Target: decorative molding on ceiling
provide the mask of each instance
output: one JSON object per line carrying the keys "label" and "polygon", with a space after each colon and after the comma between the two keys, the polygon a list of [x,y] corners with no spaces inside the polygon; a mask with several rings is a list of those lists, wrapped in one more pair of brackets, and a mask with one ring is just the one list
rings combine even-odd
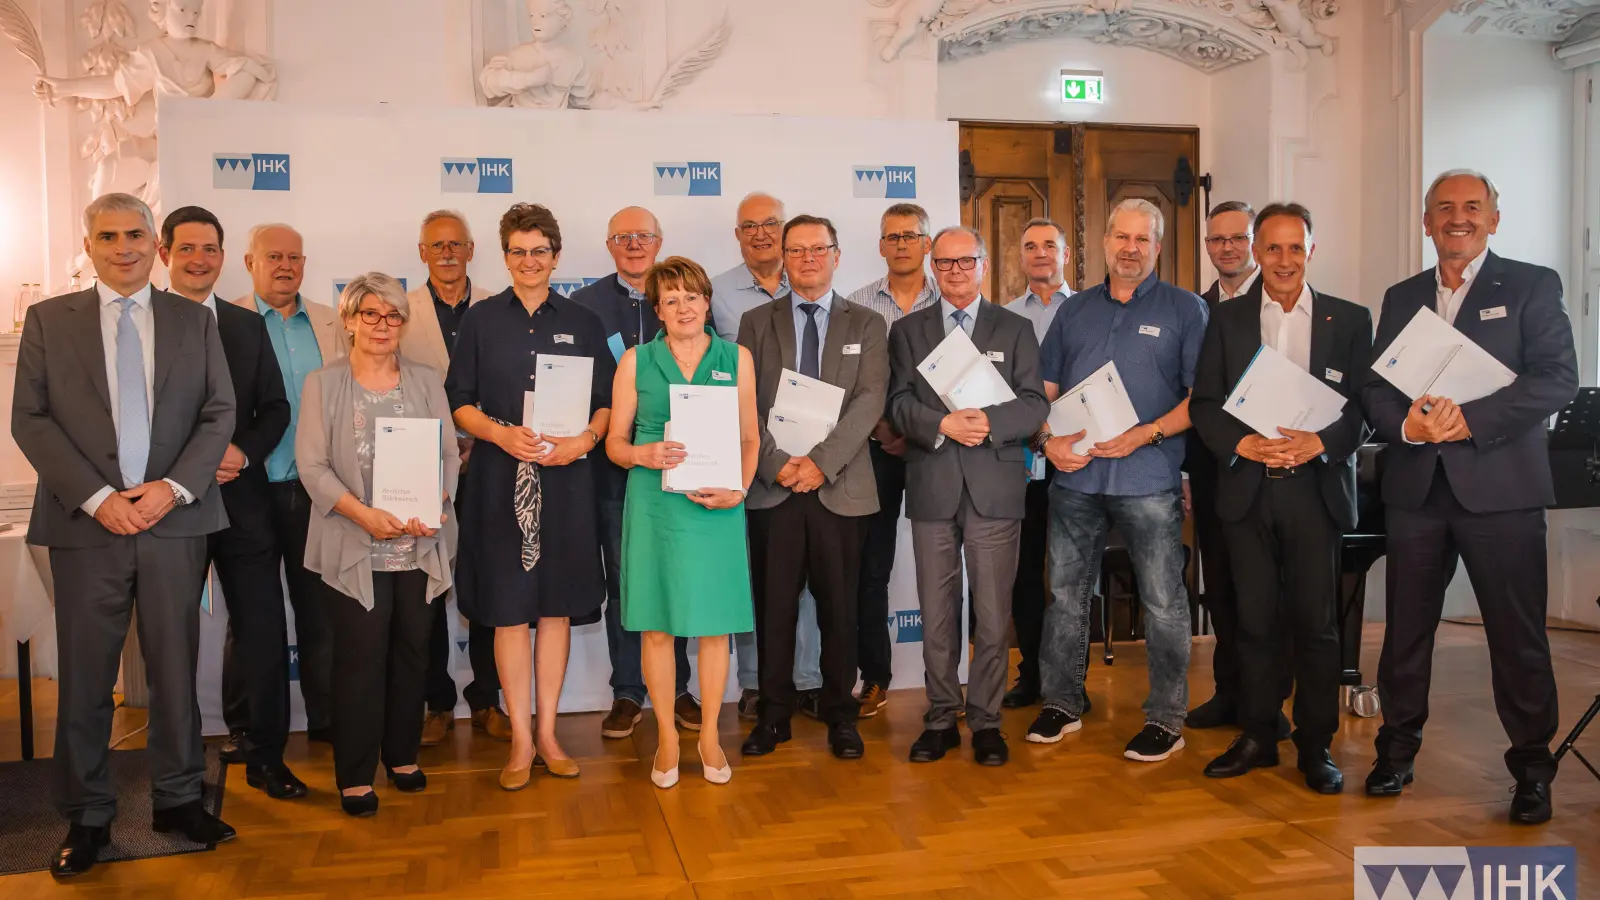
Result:
{"label": "decorative molding on ceiling", "polygon": [[1600,0],[1455,0],[1450,7],[1449,13],[1465,20],[1463,30],[1470,34],[1495,34],[1558,42],[1567,39],[1587,19],[1600,13]]}
{"label": "decorative molding on ceiling", "polygon": [[[940,60],[953,60],[982,53],[1009,42],[1048,37],[1078,37],[1101,43],[1141,47],[1173,58],[1208,73],[1276,51],[1284,51],[1303,65],[1314,52],[1333,54],[1335,39],[1322,32],[1318,25],[1338,13],[1340,0],[904,0],[897,6],[893,32],[882,46],[882,59],[891,60],[925,32],[937,39]],[[895,0],[868,0],[878,6],[891,6]]]}

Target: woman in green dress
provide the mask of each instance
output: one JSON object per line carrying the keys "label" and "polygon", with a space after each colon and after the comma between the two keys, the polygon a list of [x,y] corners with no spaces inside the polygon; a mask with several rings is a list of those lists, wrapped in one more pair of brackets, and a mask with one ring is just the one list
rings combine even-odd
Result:
{"label": "woman in green dress", "polygon": [[733,772],[718,740],[717,722],[728,673],[728,635],[754,629],[743,490],[707,488],[689,494],[663,491],[661,470],[674,468],[685,459],[684,444],[663,440],[670,409],[669,392],[671,385],[726,386],[737,390],[744,487],[754,478],[759,442],[753,362],[748,350],[718,337],[707,324],[712,288],[703,267],[683,257],[670,257],[647,272],[644,293],[664,326],[655,339],[626,351],[618,363],[613,390],[611,428],[605,445],[609,458],[628,471],[621,556],[622,625],[626,630],[642,632],[642,669],[658,725],[658,745],[650,776],[658,787],[669,788],[678,781],[679,746],[674,718],[675,637],[698,637],[699,676],[703,706],[699,745],[704,777],[713,784],[727,783]]}

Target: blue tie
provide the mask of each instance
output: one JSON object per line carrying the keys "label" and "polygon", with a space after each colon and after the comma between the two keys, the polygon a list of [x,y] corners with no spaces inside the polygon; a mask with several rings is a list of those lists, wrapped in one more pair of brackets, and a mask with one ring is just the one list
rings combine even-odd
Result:
{"label": "blue tie", "polygon": [[132,488],[144,482],[150,447],[150,429],[141,338],[133,320],[134,299],[119,298],[121,309],[116,336],[119,422],[118,437],[118,457],[125,488]]}
{"label": "blue tie", "polygon": [[798,308],[807,315],[807,320],[804,329],[799,365],[800,374],[815,378],[820,378],[820,341],[816,315],[820,308],[818,303],[801,302]]}
{"label": "blue tie", "polygon": [[965,310],[957,309],[950,315],[957,327],[965,331],[965,323],[969,315]]}

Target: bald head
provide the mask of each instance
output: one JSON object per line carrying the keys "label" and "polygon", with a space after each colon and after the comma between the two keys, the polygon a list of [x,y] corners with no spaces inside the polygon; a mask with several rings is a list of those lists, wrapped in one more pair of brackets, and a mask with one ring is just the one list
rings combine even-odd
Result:
{"label": "bald head", "polygon": [[782,264],[782,232],[785,219],[784,203],[769,194],[757,192],[748,195],[740,202],[736,216],[736,234],[744,262],[753,270],[769,269]]}
{"label": "bald head", "polygon": [[642,207],[631,206],[620,210],[611,217],[607,229],[607,250],[613,258],[618,277],[642,292],[645,275],[655,263],[661,248],[661,228],[658,220],[652,212]]}
{"label": "bald head", "polygon": [[257,226],[250,231],[244,263],[251,276],[254,292],[275,309],[292,315],[305,272],[305,260],[302,237],[294,228],[283,224],[274,223]]}

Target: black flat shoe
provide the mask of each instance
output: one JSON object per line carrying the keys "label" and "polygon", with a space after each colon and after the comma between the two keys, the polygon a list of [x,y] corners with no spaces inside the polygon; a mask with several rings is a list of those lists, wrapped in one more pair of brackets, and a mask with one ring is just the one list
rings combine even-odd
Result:
{"label": "black flat shoe", "polygon": [[1405,785],[1411,784],[1414,779],[1414,764],[1409,762],[1402,763],[1380,758],[1375,763],[1365,782],[1365,791],[1367,795],[1376,797],[1399,796]]}
{"label": "black flat shoe", "polygon": [[226,823],[206,811],[200,801],[193,801],[179,806],[153,811],[152,830],[159,833],[179,833],[195,843],[212,844],[226,842],[236,837],[236,831]]}
{"label": "black flat shoe", "polygon": [[950,750],[959,748],[961,743],[960,733],[955,726],[943,729],[928,729],[923,732],[910,748],[909,758],[911,762],[932,762],[941,759]]}
{"label": "black flat shoe", "polygon": [[1534,825],[1548,822],[1552,815],[1552,805],[1548,781],[1540,779],[1518,780],[1514,788],[1509,817],[1512,823],[1527,825]]}
{"label": "black flat shoe", "polygon": [[839,722],[828,725],[828,741],[830,750],[835,757],[842,760],[860,759],[864,754],[864,744],[854,722]]}
{"label": "black flat shoe", "polygon": [[419,768],[416,772],[406,773],[399,773],[385,767],[385,771],[391,785],[400,792],[415,793],[423,791],[427,785],[426,774]]}
{"label": "black flat shoe", "polygon": [[1186,727],[1198,729],[1208,729],[1237,724],[1236,710],[1232,701],[1220,695],[1216,695],[1188,713],[1184,723]]}
{"label": "black flat shoe", "polygon": [[1306,786],[1316,793],[1330,795],[1342,793],[1345,778],[1326,748],[1315,750],[1300,750],[1297,767],[1304,776]]}
{"label": "black flat shoe", "polygon": [[779,744],[791,740],[791,731],[787,722],[780,727],[766,724],[758,724],[751,732],[740,748],[743,756],[763,756],[773,753]]}
{"label": "black flat shoe", "polygon": [[1000,766],[1006,764],[1009,758],[1009,751],[1005,740],[998,728],[988,728],[972,731],[971,742],[975,762],[984,766]]}
{"label": "black flat shoe", "polygon": [[245,764],[247,761],[246,754],[243,748],[246,734],[244,731],[230,732],[228,740],[222,746],[219,752],[219,759],[226,764],[235,765]]}
{"label": "black flat shoe", "polygon": [[1011,709],[1024,708],[1039,704],[1042,700],[1042,695],[1038,686],[1023,680],[1019,679],[1013,687],[1004,694],[1001,705],[1003,709]]}
{"label": "black flat shoe", "polygon": [[1207,765],[1204,770],[1205,776],[1213,778],[1230,778],[1242,776],[1257,768],[1277,766],[1280,761],[1276,744],[1266,744],[1249,735],[1239,735],[1230,745],[1227,751]]}
{"label": "black flat shoe", "polygon": [[246,781],[249,786],[264,791],[271,799],[283,800],[303,798],[309,793],[306,785],[285,765],[266,767],[246,766]]}
{"label": "black flat shoe", "polygon": [[353,817],[361,818],[374,816],[378,810],[379,802],[378,795],[375,791],[359,795],[341,795],[341,806],[344,812]]}
{"label": "black flat shoe", "polygon": [[57,878],[66,878],[84,874],[91,870],[98,860],[98,854],[109,842],[109,826],[90,826],[72,823],[51,864],[51,874]]}

